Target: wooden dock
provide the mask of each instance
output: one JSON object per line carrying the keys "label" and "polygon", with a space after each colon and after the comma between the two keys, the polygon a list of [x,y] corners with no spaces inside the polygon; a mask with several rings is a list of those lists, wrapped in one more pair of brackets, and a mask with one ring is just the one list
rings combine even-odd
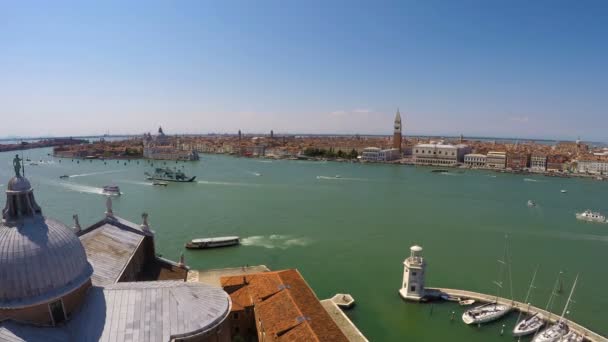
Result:
{"label": "wooden dock", "polygon": [[[458,297],[464,299],[473,299],[485,303],[490,302],[494,302],[496,298],[495,296],[469,291],[445,288],[427,288],[424,290],[432,295],[434,294],[438,295],[441,293],[454,297]],[[499,297],[498,300],[499,303],[513,306],[514,309],[526,313],[539,313],[547,321],[554,323],[558,320],[560,316],[528,304]],[[564,319],[570,328],[585,338],[585,340],[593,342],[608,342],[608,339],[568,319]]]}

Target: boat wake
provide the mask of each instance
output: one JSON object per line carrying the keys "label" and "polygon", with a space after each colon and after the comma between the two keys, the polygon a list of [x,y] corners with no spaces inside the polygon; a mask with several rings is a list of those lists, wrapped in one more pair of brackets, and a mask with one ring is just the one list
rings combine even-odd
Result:
{"label": "boat wake", "polygon": [[127,171],[123,169],[124,170],[113,170],[96,172],[80,174],[73,175],[69,175],[69,178],[83,177],[97,175],[103,174],[107,174],[121,172]]}
{"label": "boat wake", "polygon": [[147,186],[151,186],[154,184],[150,182],[135,181],[127,180],[119,180],[118,182],[122,183],[138,185]]}
{"label": "boat wake", "polygon": [[540,180],[528,178],[524,178],[523,181],[528,182],[541,182]]}
{"label": "boat wake", "polygon": [[245,246],[250,246],[261,247],[269,249],[287,249],[291,247],[304,247],[310,245],[312,241],[308,238],[302,237],[296,237],[288,235],[273,235],[267,236],[252,236],[241,239],[241,244]]}
{"label": "boat wake", "polygon": [[316,176],[316,179],[325,180],[337,180],[356,181],[367,181],[367,179],[363,178],[342,177],[330,176]]}
{"label": "boat wake", "polygon": [[229,182],[209,181],[204,180],[200,180],[196,182],[199,184],[207,185],[228,186],[234,186],[253,187],[257,187],[261,185],[259,184],[247,183]]}
{"label": "boat wake", "polygon": [[103,190],[104,189],[91,186],[81,185],[70,183],[60,182],[58,184],[72,191],[80,192],[83,193],[87,193],[103,195]]}
{"label": "boat wake", "polygon": [[258,172],[251,171],[247,171],[247,173],[257,177],[261,176],[262,174]]}

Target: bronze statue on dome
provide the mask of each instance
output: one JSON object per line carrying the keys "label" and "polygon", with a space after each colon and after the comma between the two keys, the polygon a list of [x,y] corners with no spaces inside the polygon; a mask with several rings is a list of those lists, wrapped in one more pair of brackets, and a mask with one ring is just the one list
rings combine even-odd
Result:
{"label": "bronze statue on dome", "polygon": [[16,177],[19,178],[21,177],[22,164],[21,163],[22,159],[20,159],[18,153],[13,160],[13,164],[15,172]]}

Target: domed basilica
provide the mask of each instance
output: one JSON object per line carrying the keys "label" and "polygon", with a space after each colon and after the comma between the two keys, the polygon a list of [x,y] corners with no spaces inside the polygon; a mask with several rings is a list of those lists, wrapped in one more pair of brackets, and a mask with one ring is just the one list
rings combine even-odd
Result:
{"label": "domed basilica", "polygon": [[15,176],[7,184],[5,205],[0,224],[0,341],[147,341],[151,340],[174,341],[230,341],[230,334],[226,319],[231,309],[231,298],[220,288],[198,283],[185,282],[188,266],[158,257],[154,248],[154,234],[148,225],[147,214],[143,214],[143,223],[138,225],[114,215],[108,198],[103,219],[86,228],[82,229],[75,214],[75,228],[70,228],[58,221],[44,216],[41,207],[37,204],[31,184],[21,173],[20,159],[15,157]]}

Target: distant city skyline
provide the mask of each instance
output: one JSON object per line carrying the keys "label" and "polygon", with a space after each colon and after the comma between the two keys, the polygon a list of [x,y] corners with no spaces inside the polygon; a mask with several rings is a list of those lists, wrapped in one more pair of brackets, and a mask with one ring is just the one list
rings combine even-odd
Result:
{"label": "distant city skyline", "polygon": [[404,135],[467,136],[501,137],[599,141],[608,143],[608,86],[607,3],[602,1],[572,2],[563,1],[461,2],[430,1],[420,2],[255,2],[118,2],[88,3],[61,1],[49,6],[46,2],[4,3],[0,16],[0,41],[4,49],[0,57],[0,136],[73,136],[154,132],[161,125],[168,134],[267,132],[299,134],[392,134],[396,109],[401,111]]}

